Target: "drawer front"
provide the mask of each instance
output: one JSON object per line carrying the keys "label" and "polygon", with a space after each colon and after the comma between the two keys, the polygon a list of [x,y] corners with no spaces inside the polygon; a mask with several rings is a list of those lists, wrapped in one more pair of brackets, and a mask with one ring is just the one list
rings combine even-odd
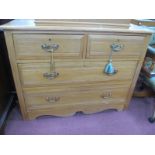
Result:
{"label": "drawer front", "polygon": [[33,59],[37,57],[38,58],[42,59],[49,58],[49,56],[52,54],[48,51],[51,49],[54,50],[54,56],[57,57],[79,57],[79,59],[82,55],[83,50],[84,46],[83,41],[83,35],[62,35],[56,34],[58,35],[42,34],[14,34],[13,36],[14,40],[14,44],[16,53],[16,58],[19,59]]}
{"label": "drawer front", "polygon": [[138,59],[141,53],[143,53],[142,51],[146,50],[145,49],[144,41],[145,37],[143,36],[132,36],[114,35],[89,35],[88,40],[87,58],[101,58],[101,56],[108,57],[111,51],[111,45],[118,45],[116,46],[120,48],[118,49],[119,48],[112,49],[116,51],[113,52],[113,58],[125,58],[130,56]]}
{"label": "drawer front", "polygon": [[24,92],[25,100],[28,107],[42,107],[46,108],[54,106],[60,106],[68,104],[74,105],[79,104],[105,104],[119,104],[124,103],[126,102],[127,94],[128,96],[129,85],[123,85],[111,86],[110,83],[108,87],[106,86],[102,83],[93,85],[86,86],[82,86],[73,88],[65,87],[63,89],[59,89],[59,87],[54,89],[49,87],[48,88],[30,89],[26,89]]}
{"label": "drawer front", "polygon": [[70,62],[64,62],[66,63],[60,62],[56,62],[56,70],[59,74],[58,76],[52,79],[49,79],[46,75],[45,77],[45,73],[49,73],[49,63],[42,63],[22,64],[18,64],[20,76],[23,87],[41,86],[48,85],[56,85],[67,84],[84,83],[114,81],[123,81],[121,80],[131,81],[133,77],[135,70],[137,66],[137,62],[135,61],[123,61],[121,62],[114,62],[113,64],[118,71],[115,75],[110,76],[103,73],[103,69],[106,64],[105,62],[86,62],[81,64],[81,67],[79,62],[77,66],[76,63]]}

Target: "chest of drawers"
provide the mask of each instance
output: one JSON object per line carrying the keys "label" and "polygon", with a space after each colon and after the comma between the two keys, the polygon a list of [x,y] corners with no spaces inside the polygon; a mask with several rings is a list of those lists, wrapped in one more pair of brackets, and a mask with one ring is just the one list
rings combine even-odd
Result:
{"label": "chest of drawers", "polygon": [[[104,28],[86,27],[57,26],[36,26],[33,21],[26,20],[21,22],[17,20],[3,26],[11,65],[19,101],[23,119],[33,119],[39,116],[45,115],[68,116],[75,114],[77,112],[82,112],[86,114],[90,114],[108,109],[113,109],[122,110],[128,106],[135,84],[141,68],[146,51],[147,46],[151,33],[145,31],[134,29]],[[108,74],[105,69],[108,63],[111,72]]]}

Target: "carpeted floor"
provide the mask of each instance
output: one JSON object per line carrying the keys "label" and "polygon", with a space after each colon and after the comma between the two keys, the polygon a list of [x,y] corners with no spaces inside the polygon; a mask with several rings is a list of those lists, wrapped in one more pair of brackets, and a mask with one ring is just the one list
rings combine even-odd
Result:
{"label": "carpeted floor", "polygon": [[99,113],[88,115],[86,115],[79,113],[71,117],[59,118],[60,117],[46,116],[40,117],[37,119],[30,121],[23,121],[17,108],[14,109],[11,114],[5,130],[5,134],[8,135],[48,135],[85,135],[136,135],[134,134],[141,135],[150,135],[155,134],[155,124],[150,124],[147,119],[151,115],[152,107],[154,100],[153,98],[147,98],[143,99],[139,98],[133,98],[130,104],[129,109],[121,112],[118,112],[114,110],[109,110]]}

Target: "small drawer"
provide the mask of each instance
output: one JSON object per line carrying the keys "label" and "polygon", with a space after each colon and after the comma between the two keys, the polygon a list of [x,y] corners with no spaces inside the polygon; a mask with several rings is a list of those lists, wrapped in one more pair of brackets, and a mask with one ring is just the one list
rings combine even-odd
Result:
{"label": "small drawer", "polygon": [[19,69],[20,77],[23,87],[41,86],[60,85],[68,84],[89,83],[95,82],[122,81],[131,81],[133,78],[135,71],[137,67],[137,62],[135,61],[123,61],[119,62],[115,62],[113,63],[114,67],[119,71],[114,75],[110,76],[102,72],[106,64],[106,62],[85,62],[81,63],[69,62],[56,62],[55,66],[56,66],[55,72],[59,73],[53,78],[48,77],[46,73],[50,73],[50,67],[49,63],[40,63],[20,64],[18,65]]}
{"label": "small drawer", "polygon": [[116,35],[90,35],[89,34],[88,39],[87,58],[108,58],[112,49],[112,45],[113,47],[113,58],[123,58],[127,59],[128,57],[135,58],[133,59],[137,58],[138,59],[141,53],[145,50],[145,46],[144,41],[145,37],[143,36],[134,36]]}
{"label": "small drawer", "polygon": [[54,57],[57,58],[57,57],[60,58],[79,57],[79,59],[82,55],[84,43],[83,45],[83,35],[74,35],[50,34],[26,34],[20,33],[18,34],[13,34],[14,46],[15,46],[16,58],[19,59],[43,59],[49,58],[50,55],[51,57],[51,50],[54,51]]}
{"label": "small drawer", "polygon": [[106,104],[104,105],[111,104],[118,104],[125,103],[128,93],[130,84],[122,85],[110,85],[110,82],[108,86],[107,86],[102,83],[98,83],[100,84],[89,85],[85,86],[83,85],[76,87],[73,88],[69,87],[60,87],[54,88],[50,87],[46,88],[47,87],[41,88],[28,88],[24,90],[24,95],[26,103],[29,108],[49,108],[54,106],[73,105],[73,106],[79,104],[90,104],[88,105],[95,104]]}

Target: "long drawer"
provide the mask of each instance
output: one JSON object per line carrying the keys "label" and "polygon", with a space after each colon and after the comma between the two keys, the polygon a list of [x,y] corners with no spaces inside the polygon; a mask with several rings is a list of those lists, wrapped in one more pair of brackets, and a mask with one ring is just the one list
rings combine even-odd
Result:
{"label": "long drawer", "polygon": [[101,35],[89,35],[88,38],[87,57],[88,58],[101,58],[101,56],[106,58],[107,57],[108,57],[112,49],[112,44],[114,48],[113,47],[114,52],[113,53],[113,58],[126,58],[131,57],[135,59],[136,58],[138,59],[141,53],[145,50],[145,46],[144,41],[145,37],[143,36],[134,36],[122,35],[114,34],[104,35],[99,34]]}
{"label": "long drawer", "polygon": [[63,58],[67,57],[75,57],[79,58],[82,57],[83,50],[84,46],[83,41],[83,35],[74,35],[52,34],[36,34],[17,33],[13,34],[15,50],[17,59],[48,59],[51,54],[49,51],[50,49],[54,50],[54,56],[59,58],[59,57]]}
{"label": "long drawer", "polygon": [[84,86],[72,87],[74,88],[68,87],[57,87],[53,89],[53,87],[34,88],[30,88],[24,89],[24,95],[26,103],[29,108],[49,108],[55,106],[71,105],[82,104],[101,104],[105,105],[110,104],[118,104],[125,103],[128,93],[130,85],[129,84],[123,85],[110,85],[110,82],[108,86],[104,83],[100,83],[98,84]]}
{"label": "long drawer", "polygon": [[49,70],[50,66],[49,63],[40,63],[20,64],[18,65],[21,82],[24,88],[25,87],[42,86],[49,85],[47,86],[54,85],[81,83],[104,82],[112,81],[115,82],[127,80],[125,81],[130,81],[132,80],[137,66],[137,62],[135,61],[122,61],[120,62],[115,62],[113,63],[114,67],[119,71],[114,75],[110,76],[103,73],[103,70],[106,64],[106,62],[85,62],[81,63],[69,62],[56,62],[55,67],[56,65],[56,72],[60,74],[56,78],[50,79],[46,76],[45,77],[46,73],[49,73],[50,69]]}

